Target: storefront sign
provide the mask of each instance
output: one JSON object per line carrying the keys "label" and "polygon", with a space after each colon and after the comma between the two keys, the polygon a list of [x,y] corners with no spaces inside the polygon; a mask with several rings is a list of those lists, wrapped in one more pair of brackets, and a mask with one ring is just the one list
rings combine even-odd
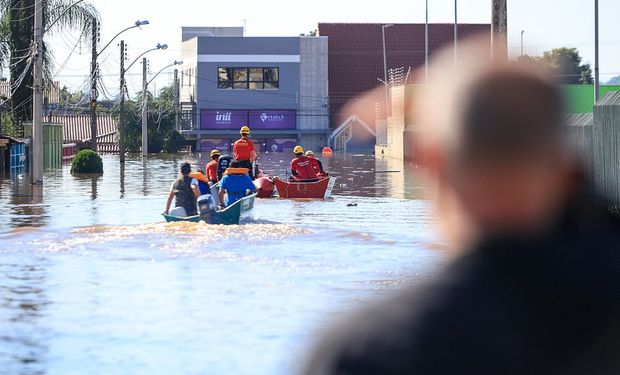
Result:
{"label": "storefront sign", "polygon": [[296,145],[296,139],[267,139],[265,149],[266,152],[291,152]]}
{"label": "storefront sign", "polygon": [[296,110],[251,110],[249,113],[249,125],[251,129],[296,129]]}
{"label": "storefront sign", "polygon": [[215,149],[219,150],[223,154],[230,154],[230,139],[202,139],[200,142],[201,147],[199,151],[209,153]]}
{"label": "storefront sign", "polygon": [[228,130],[233,129],[237,130],[248,123],[248,112],[241,110],[201,110],[201,120],[200,127],[201,129],[220,130]]}

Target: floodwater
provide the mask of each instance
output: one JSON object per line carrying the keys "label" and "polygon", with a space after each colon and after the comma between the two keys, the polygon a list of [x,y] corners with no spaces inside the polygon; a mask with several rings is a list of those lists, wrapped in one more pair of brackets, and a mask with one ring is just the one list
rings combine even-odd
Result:
{"label": "floodwater", "polygon": [[[0,181],[0,374],[293,374],[319,331],[340,314],[430,275],[441,262],[441,251],[433,233],[430,203],[425,198],[425,189],[412,172],[395,163],[365,155],[336,155],[323,163],[337,178],[333,199],[322,201],[256,200],[254,223],[237,226],[212,226],[188,223],[164,223],[160,215],[171,183],[184,160],[198,161],[200,154],[128,159],[122,171],[116,156],[105,156],[103,177],[74,177],[67,166],[46,173],[43,188],[29,186],[26,176]],[[290,155],[272,154],[263,157],[261,167],[269,173],[284,175]]]}

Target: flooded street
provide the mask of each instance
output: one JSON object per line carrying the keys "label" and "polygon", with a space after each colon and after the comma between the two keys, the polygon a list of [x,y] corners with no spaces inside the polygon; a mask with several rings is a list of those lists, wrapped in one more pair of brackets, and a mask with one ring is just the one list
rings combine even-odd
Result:
{"label": "flooded street", "polygon": [[[0,180],[0,368],[4,374],[91,374],[116,373],[173,374],[289,374],[295,370],[317,331],[347,309],[358,307],[373,298],[429,276],[442,261],[433,231],[430,206],[421,183],[398,163],[363,155],[336,155],[323,163],[337,179],[332,199],[324,201],[256,200],[254,221],[248,225],[232,226],[163,222],[161,215],[169,189],[184,159],[204,168],[206,158],[152,155],[147,161],[131,157],[121,171],[117,156],[105,156],[103,177],[73,177],[68,166],[46,173],[44,188],[31,188],[26,177]],[[261,168],[270,174],[283,175],[290,159],[286,154],[271,154],[261,158]]]}

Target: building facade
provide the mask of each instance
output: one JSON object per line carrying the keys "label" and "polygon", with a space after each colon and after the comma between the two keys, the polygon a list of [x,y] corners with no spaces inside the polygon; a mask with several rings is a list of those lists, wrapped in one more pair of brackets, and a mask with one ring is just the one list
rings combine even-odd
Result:
{"label": "building facade", "polygon": [[[342,116],[341,110],[347,103],[360,97],[365,93],[383,84],[381,81],[386,81],[390,86],[411,83],[423,83],[413,79],[420,76],[425,63],[425,24],[419,24],[342,23],[341,23],[318,23],[318,35],[328,37],[328,62],[331,123],[332,130],[337,128],[348,118]],[[454,40],[454,24],[444,24],[432,23],[428,27],[429,54],[432,58],[434,53],[452,44]],[[490,37],[491,24],[458,24],[458,39],[463,40],[473,35],[486,34]],[[368,133],[362,132],[364,137],[354,137],[349,143],[349,150],[368,151],[374,149],[375,139],[367,137]],[[377,123],[387,123],[388,110],[386,112],[385,101],[376,103],[376,122],[367,124],[375,129]],[[384,57],[388,74],[385,78]],[[397,74],[390,74],[391,70]]]}
{"label": "building facade", "polygon": [[243,37],[240,28],[183,28],[182,56],[184,63],[179,74],[180,86],[180,100],[183,113],[182,129],[185,136],[195,142],[196,150],[206,152],[216,148],[225,153],[231,152],[231,145],[239,136],[239,129],[246,124],[250,127],[253,139],[261,152],[290,152],[297,143],[312,150],[326,145],[329,134],[328,63],[327,37]]}

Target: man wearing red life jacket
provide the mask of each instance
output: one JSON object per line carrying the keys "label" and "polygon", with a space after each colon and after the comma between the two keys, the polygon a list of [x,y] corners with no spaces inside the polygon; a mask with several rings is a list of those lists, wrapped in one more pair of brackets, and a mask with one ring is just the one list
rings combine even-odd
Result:
{"label": "man wearing red life jacket", "polygon": [[297,181],[312,180],[317,180],[317,176],[313,169],[311,160],[305,156],[302,146],[296,146],[292,152],[297,156],[291,162],[291,172],[293,176],[292,179]]}
{"label": "man wearing red life jacket", "polygon": [[241,168],[248,168],[250,177],[253,179],[253,175],[254,173],[252,164],[256,159],[256,155],[257,157],[255,146],[253,142],[249,140],[250,130],[248,126],[243,126],[240,130],[241,138],[234,143],[233,148],[233,156],[235,160],[239,162]]}
{"label": "man wearing red life jacket", "polygon": [[328,173],[324,171],[323,166],[320,160],[316,158],[312,150],[308,150],[307,152],[306,150],[305,156],[309,159],[314,172],[318,178],[323,178],[328,176]]}
{"label": "man wearing red life jacket", "polygon": [[210,183],[217,183],[218,181],[218,177],[217,173],[218,167],[218,160],[221,154],[217,149],[211,151],[210,156],[212,159],[206,166],[206,176]]}

